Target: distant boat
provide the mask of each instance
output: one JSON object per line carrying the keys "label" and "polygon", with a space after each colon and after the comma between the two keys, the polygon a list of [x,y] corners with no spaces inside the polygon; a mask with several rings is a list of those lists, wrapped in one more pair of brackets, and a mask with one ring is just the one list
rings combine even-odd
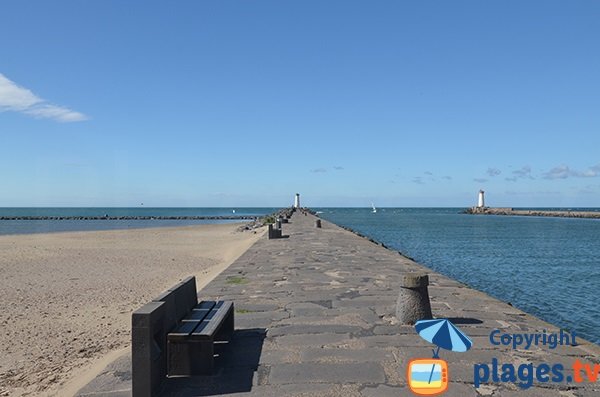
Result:
{"label": "distant boat", "polygon": [[377,210],[373,203],[372,204],[372,212],[375,213],[377,212]]}
{"label": "distant boat", "polygon": [[236,210],[234,209],[233,208],[232,213],[234,213],[235,215]]}

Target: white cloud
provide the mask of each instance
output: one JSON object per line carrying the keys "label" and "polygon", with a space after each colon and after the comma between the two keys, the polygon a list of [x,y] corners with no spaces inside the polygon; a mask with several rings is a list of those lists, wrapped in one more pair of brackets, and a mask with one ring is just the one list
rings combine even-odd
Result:
{"label": "white cloud", "polygon": [[581,177],[585,178],[596,177],[600,176],[600,164],[590,167],[583,171],[572,170],[569,166],[563,164],[553,168],[545,173],[544,174],[544,179],[565,179],[571,177]]}
{"label": "white cloud", "polygon": [[511,178],[506,178],[506,180],[515,181],[516,181],[516,178],[525,179],[534,179],[534,178],[531,174],[532,170],[530,166],[526,165],[517,170],[513,171],[512,174],[515,175]]}
{"label": "white cloud", "polygon": [[36,96],[29,90],[18,86],[0,73],[0,109],[4,110],[21,111],[40,103],[42,100]]}
{"label": "white cloud", "polygon": [[582,172],[580,176],[587,177],[595,177],[600,176],[600,164],[598,164],[596,165],[588,168],[588,169],[583,172]]}
{"label": "white cloud", "polygon": [[20,86],[10,80],[0,73],[0,112],[11,111],[23,113],[38,118],[46,118],[61,122],[74,122],[87,120],[87,116],[79,112],[74,111],[66,107],[55,105],[48,102],[34,94],[31,90]]}
{"label": "white cloud", "polygon": [[494,177],[501,174],[501,170],[495,168],[489,167],[486,173],[491,177]]}
{"label": "white cloud", "polygon": [[547,179],[565,179],[569,177],[570,176],[574,175],[573,171],[566,165],[560,165],[544,173],[544,178]]}
{"label": "white cloud", "polygon": [[87,118],[86,116],[78,112],[71,110],[67,108],[55,105],[49,104],[44,104],[32,107],[22,112],[33,116],[37,118],[48,118],[56,120],[62,122],[74,122],[86,120]]}
{"label": "white cloud", "polygon": [[523,195],[527,196],[536,195],[553,195],[560,196],[562,192],[556,191],[506,191],[505,193],[508,195]]}

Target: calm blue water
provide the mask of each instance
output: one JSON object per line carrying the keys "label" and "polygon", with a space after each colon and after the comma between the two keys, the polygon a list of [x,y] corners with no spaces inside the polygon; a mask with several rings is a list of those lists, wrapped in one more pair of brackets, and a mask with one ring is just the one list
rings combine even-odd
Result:
{"label": "calm blue water", "polygon": [[[276,208],[0,208],[0,216],[102,216],[107,215],[112,217],[123,216],[214,216],[239,215],[260,216],[274,212]],[[237,220],[71,220],[49,221],[19,220],[12,221],[0,220],[0,235],[79,231],[125,229],[190,225],[241,222],[248,222]]]}
{"label": "calm blue water", "polygon": [[429,209],[383,208],[374,213],[370,209],[334,208],[320,208],[323,218],[365,234],[413,258],[418,262],[504,301],[511,302],[514,306],[563,328],[576,331],[580,335],[600,345],[600,309],[596,302],[600,284],[600,220],[539,217],[479,216],[459,214],[462,209]]}

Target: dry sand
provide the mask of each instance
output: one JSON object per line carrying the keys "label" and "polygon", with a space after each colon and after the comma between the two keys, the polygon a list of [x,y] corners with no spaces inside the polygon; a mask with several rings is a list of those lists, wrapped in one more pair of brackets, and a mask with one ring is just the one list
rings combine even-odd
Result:
{"label": "dry sand", "polygon": [[199,289],[223,270],[251,246],[265,232],[263,227],[256,232],[237,232],[237,224],[221,224],[171,228],[59,233],[11,236],[0,236],[0,331],[0,395],[65,395],[77,377],[123,351],[130,345],[130,313],[147,302],[159,293],[190,274],[196,276]]}

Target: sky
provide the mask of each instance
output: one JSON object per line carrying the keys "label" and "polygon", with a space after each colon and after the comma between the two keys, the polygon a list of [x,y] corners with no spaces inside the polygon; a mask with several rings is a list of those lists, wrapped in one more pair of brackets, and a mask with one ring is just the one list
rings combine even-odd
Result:
{"label": "sky", "polygon": [[230,206],[288,206],[298,191],[305,206],[330,206],[465,207],[476,205],[478,189],[486,190],[486,203],[491,206],[600,207],[600,2],[592,1],[266,1],[51,1],[14,1],[2,2],[0,16],[0,206]]}

